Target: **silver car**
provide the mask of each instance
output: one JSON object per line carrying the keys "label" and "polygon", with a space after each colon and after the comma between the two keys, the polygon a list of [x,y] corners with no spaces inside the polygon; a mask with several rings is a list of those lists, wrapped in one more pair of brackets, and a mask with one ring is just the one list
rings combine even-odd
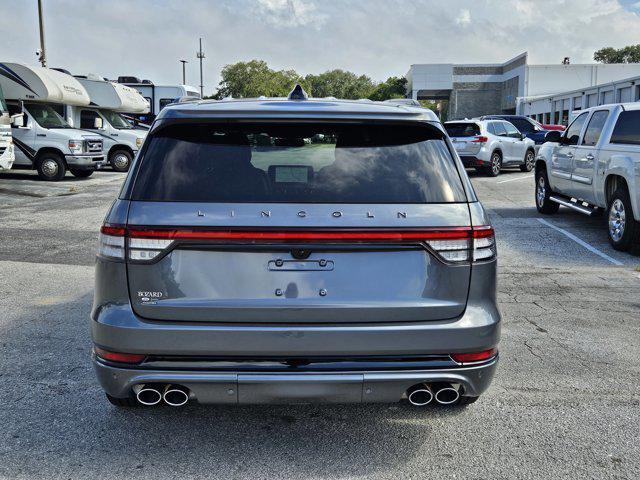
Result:
{"label": "silver car", "polygon": [[519,167],[522,172],[531,172],[535,165],[535,142],[528,138],[509,122],[502,120],[478,120],[446,121],[445,128],[452,140],[453,144],[465,167],[474,168],[478,171],[494,177],[499,175],[501,169],[508,167]]}
{"label": "silver car", "polygon": [[287,99],[270,99],[187,102],[166,107],[156,119],[101,230],[92,318],[93,360],[99,380],[110,402],[118,406],[200,403],[396,402],[402,399],[414,405],[464,405],[474,402],[489,386],[497,365],[500,316],[496,304],[496,251],[494,231],[443,128],[433,113],[424,109],[387,103],[309,99],[298,86]]}

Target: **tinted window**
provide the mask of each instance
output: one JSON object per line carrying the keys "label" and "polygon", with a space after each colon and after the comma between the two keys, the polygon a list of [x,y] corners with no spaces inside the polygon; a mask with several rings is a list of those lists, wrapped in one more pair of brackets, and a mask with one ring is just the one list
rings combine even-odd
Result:
{"label": "tinted window", "polygon": [[100,117],[96,112],[89,110],[81,110],[80,128],[87,129],[95,129],[95,119]]}
{"label": "tinted window", "polygon": [[39,125],[45,128],[71,128],[67,123],[50,105],[34,103],[25,103],[24,106]]}
{"label": "tinted window", "polygon": [[164,201],[252,203],[257,202],[322,203],[433,203],[466,201],[461,180],[441,132],[432,127],[417,126],[310,124],[246,124],[233,126],[217,125],[173,125],[153,134],[142,160],[132,193],[133,200]]}
{"label": "tinted window", "polygon": [[609,115],[609,111],[596,111],[592,116],[590,120],[586,131],[584,137],[582,144],[589,146],[595,146],[599,139],[603,128]]}
{"label": "tinted window", "polygon": [[506,136],[507,134],[506,130],[504,126],[503,122],[494,122],[494,129],[496,133],[496,135],[501,136]]}
{"label": "tinted window", "polygon": [[480,135],[480,128],[477,124],[473,123],[468,123],[447,123],[444,125],[446,130],[450,137],[467,137],[476,136]]}
{"label": "tinted window", "polygon": [[166,106],[174,102],[174,99],[168,98],[164,98],[159,100],[159,109],[161,110]]}
{"label": "tinted window", "polygon": [[515,138],[519,138],[520,137],[520,133],[515,126],[508,122],[504,122],[503,125],[506,131],[508,136]]}
{"label": "tinted window", "polygon": [[623,144],[632,144],[636,145],[640,144],[640,110],[628,111],[621,112],[616,123],[610,142],[610,143]]}
{"label": "tinted window", "polygon": [[588,115],[587,113],[583,113],[576,118],[566,131],[566,140],[565,144],[573,145],[577,145],[582,128],[586,119]]}
{"label": "tinted window", "polygon": [[525,133],[531,133],[535,131],[534,125],[527,120],[523,118],[509,118],[509,122],[513,124],[520,132]]}

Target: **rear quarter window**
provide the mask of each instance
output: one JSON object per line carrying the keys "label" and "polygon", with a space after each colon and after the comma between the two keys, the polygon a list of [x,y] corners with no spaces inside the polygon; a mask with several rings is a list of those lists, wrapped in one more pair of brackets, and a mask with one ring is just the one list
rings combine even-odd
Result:
{"label": "rear quarter window", "polygon": [[476,136],[480,135],[480,128],[478,124],[472,123],[445,123],[445,129],[450,137],[469,137]]}
{"label": "rear quarter window", "polygon": [[453,203],[466,201],[462,180],[440,130],[426,125],[282,124],[207,124],[195,125],[181,124],[166,127],[152,134],[140,163],[131,194],[132,200],[178,202],[261,203]]}
{"label": "rear quarter window", "polygon": [[623,144],[640,145],[640,110],[628,111],[621,112],[618,118],[609,143],[618,144]]}

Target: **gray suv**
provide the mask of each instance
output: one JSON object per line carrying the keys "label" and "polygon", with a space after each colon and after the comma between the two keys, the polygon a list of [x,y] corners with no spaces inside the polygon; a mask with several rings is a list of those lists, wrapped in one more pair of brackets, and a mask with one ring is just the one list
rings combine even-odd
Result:
{"label": "gray suv", "polygon": [[462,405],[474,402],[489,386],[497,364],[500,317],[496,304],[496,249],[493,229],[442,126],[433,113],[425,109],[388,103],[311,99],[297,86],[288,98],[185,102],[165,107],[155,121],[119,195],[101,227],[92,318],[93,360],[99,381],[112,404],[119,406],[200,403],[394,402],[404,399],[414,405]]}

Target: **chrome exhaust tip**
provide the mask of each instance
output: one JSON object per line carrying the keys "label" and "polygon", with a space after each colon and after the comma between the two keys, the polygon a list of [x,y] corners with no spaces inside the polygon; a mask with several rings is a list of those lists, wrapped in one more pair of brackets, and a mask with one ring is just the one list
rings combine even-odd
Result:
{"label": "chrome exhaust tip", "polygon": [[419,384],[413,386],[407,390],[407,396],[409,401],[411,405],[418,406],[425,406],[431,402],[434,397],[433,392],[430,386],[425,384]]}
{"label": "chrome exhaust tip", "polygon": [[134,385],[133,390],[139,403],[144,405],[149,406],[157,405],[162,399],[162,395],[158,389],[151,385],[140,384],[142,385]]}
{"label": "chrome exhaust tip", "polygon": [[164,390],[162,397],[166,404],[175,407],[179,407],[184,405],[188,402],[189,398],[189,390],[185,387],[178,385],[167,385]]}
{"label": "chrome exhaust tip", "polygon": [[449,405],[454,403],[458,401],[460,395],[459,391],[450,384],[443,384],[437,387],[439,388],[436,390],[435,397],[436,402],[442,405]]}

